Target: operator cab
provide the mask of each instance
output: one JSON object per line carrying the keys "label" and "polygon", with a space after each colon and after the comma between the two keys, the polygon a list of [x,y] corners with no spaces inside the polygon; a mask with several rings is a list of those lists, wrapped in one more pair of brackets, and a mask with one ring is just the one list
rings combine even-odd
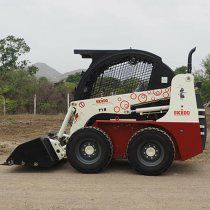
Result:
{"label": "operator cab", "polygon": [[126,50],[75,50],[74,53],[79,54],[84,58],[92,58],[92,62],[80,81],[75,93],[75,100],[80,100],[85,99],[102,97],[129,93],[137,91],[144,91],[163,88],[169,87],[171,85],[171,81],[174,76],[174,72],[165,64],[163,63],[161,58],[154,54],[144,51],[132,49]]}

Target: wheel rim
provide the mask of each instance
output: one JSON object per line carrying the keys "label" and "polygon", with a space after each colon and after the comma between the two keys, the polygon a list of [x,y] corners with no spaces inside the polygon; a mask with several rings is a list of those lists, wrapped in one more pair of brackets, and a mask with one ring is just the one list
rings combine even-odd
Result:
{"label": "wheel rim", "polygon": [[88,138],[90,139],[84,139],[81,141],[79,141],[76,147],[76,156],[82,163],[87,164],[93,164],[99,160],[101,155],[101,147],[94,139]]}
{"label": "wheel rim", "polygon": [[163,147],[160,143],[156,141],[151,140],[140,144],[138,147],[137,152],[137,156],[139,161],[146,166],[156,166],[161,163],[164,157],[164,151]]}

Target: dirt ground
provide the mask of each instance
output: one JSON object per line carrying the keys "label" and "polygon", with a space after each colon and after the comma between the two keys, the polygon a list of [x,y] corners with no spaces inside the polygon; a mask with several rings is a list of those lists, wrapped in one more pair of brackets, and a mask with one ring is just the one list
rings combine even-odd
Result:
{"label": "dirt ground", "polygon": [[[175,161],[171,168],[163,175],[154,177],[150,177],[137,174],[131,169],[126,161],[115,161],[103,172],[99,174],[92,174],[88,175],[79,173],[72,168],[68,163],[63,163],[52,169],[44,170],[40,170],[14,166],[10,167],[4,166],[0,166],[0,210],[9,209],[38,209],[42,210],[49,209],[197,209],[210,209],[210,152],[209,147],[210,135],[208,135],[207,149],[204,153],[190,160],[183,162]],[[0,116],[0,162],[3,162],[9,154],[16,146],[25,141],[52,131],[56,131],[60,126],[64,115],[52,116],[13,115],[4,117]],[[210,120],[210,109],[207,116]]]}

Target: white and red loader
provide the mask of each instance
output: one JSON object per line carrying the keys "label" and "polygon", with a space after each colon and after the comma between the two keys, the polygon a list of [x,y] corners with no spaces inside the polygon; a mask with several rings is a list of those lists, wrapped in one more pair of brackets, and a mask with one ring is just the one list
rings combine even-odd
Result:
{"label": "white and red loader", "polygon": [[[20,145],[16,148],[4,164],[9,166],[14,164],[28,166],[50,167],[67,158],[71,165],[79,171],[86,173],[94,173],[99,172],[109,165],[111,159],[127,159],[132,167],[139,172],[146,175],[157,175],[162,173],[168,169],[174,160],[185,160],[201,153],[205,147],[206,137],[206,127],[205,110],[199,95],[195,93],[194,77],[191,73],[191,62],[192,54],[195,50],[195,48],[190,51],[188,58],[188,72],[184,74],[175,75],[169,67],[163,63],[161,58],[151,53],[143,51],[130,49],[128,50],[75,50],[75,54],[81,54],[83,58],[92,58],[92,62],[88,70],[83,74],[75,93],[75,100],[71,102],[70,106],[59,132],[55,134],[48,134],[47,136],[35,139]],[[65,134],[65,129],[70,122],[71,126],[69,133]]]}

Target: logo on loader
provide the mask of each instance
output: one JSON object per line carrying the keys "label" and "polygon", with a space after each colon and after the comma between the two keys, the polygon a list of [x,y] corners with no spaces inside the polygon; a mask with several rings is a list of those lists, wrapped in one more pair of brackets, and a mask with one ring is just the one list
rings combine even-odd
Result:
{"label": "logo on loader", "polygon": [[177,116],[189,116],[190,115],[190,111],[181,109],[182,110],[178,110],[174,111],[174,115]]}
{"label": "logo on loader", "polygon": [[185,93],[184,88],[181,88],[180,91],[179,95],[181,100],[182,100],[186,97],[185,96],[186,91]]}
{"label": "logo on loader", "polygon": [[102,99],[98,99],[97,98],[96,103],[104,103],[108,102],[108,99],[106,98],[100,98]]}

